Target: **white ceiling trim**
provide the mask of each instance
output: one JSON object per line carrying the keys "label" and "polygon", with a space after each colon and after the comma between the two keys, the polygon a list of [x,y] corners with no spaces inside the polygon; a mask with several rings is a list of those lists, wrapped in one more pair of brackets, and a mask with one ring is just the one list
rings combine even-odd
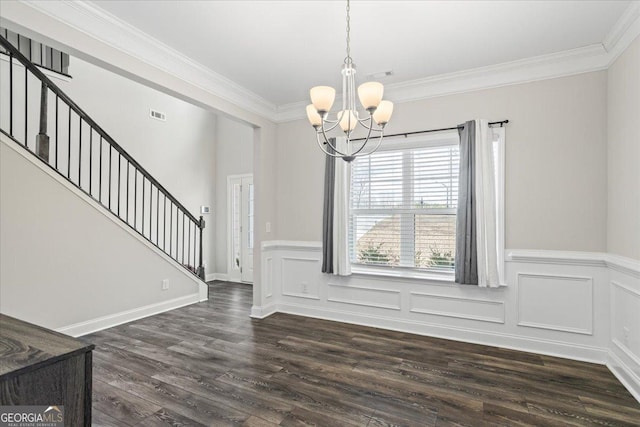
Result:
{"label": "white ceiling trim", "polygon": [[[516,84],[565,76],[606,69],[608,65],[608,55],[602,44],[516,61],[494,65],[404,82],[385,85],[385,98],[397,103],[407,102]],[[296,120],[306,117],[305,106],[308,102],[298,102],[279,106],[276,121],[281,122]]]}
{"label": "white ceiling trim", "polygon": [[634,39],[640,35],[640,1],[633,1],[614,25],[603,41],[603,46],[610,55],[609,62],[610,66],[617,58],[631,43]]}
{"label": "white ceiling trim", "polygon": [[152,66],[161,70],[249,111],[273,121],[275,117],[276,106],[248,89],[217,73],[116,17],[88,3],[74,0],[56,1],[27,1],[23,3],[64,23],[110,46],[137,58]]}
{"label": "white ceiling trim", "polygon": [[[151,65],[249,111],[275,122],[284,122],[305,118],[305,106],[308,102],[303,101],[277,106],[229,79],[216,73],[114,16],[87,3],[74,0],[52,2],[51,1],[23,1],[23,3],[119,50],[138,58]],[[398,103],[553,78],[606,69],[640,33],[640,2],[633,1],[601,44],[500,64],[387,85],[384,97]]]}
{"label": "white ceiling trim", "polygon": [[[617,58],[640,34],[640,1],[633,1],[609,32],[602,43],[584,47],[536,57],[420,79],[393,84],[385,85],[385,98],[397,103],[407,102],[436,97],[554,78],[607,69]],[[298,102],[278,106],[276,122],[284,122],[306,118],[305,106],[310,102]]]}

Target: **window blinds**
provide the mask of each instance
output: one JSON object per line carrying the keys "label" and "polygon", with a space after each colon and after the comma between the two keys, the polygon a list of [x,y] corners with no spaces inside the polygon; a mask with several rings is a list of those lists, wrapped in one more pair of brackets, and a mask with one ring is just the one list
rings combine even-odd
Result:
{"label": "window blinds", "polygon": [[458,183],[459,154],[457,142],[449,139],[437,144],[432,142],[426,147],[414,146],[377,152],[370,156],[360,157],[353,162],[351,179],[350,240],[351,263],[448,271],[452,270],[455,251],[455,236]]}

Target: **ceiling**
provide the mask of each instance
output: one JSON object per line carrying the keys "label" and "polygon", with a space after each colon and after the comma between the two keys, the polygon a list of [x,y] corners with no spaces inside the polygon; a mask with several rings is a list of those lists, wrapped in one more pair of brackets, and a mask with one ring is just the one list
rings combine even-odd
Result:
{"label": "ceiling", "polygon": [[[371,74],[392,70],[394,75],[377,80],[386,84],[403,82],[579,48],[602,43],[631,1],[375,1],[353,0],[351,4],[351,52],[358,69],[358,79],[361,83]],[[277,106],[307,100],[309,87],[319,85],[341,86],[340,70],[345,54],[345,1],[294,1],[113,1],[93,0],[93,4],[218,74],[222,75]]]}

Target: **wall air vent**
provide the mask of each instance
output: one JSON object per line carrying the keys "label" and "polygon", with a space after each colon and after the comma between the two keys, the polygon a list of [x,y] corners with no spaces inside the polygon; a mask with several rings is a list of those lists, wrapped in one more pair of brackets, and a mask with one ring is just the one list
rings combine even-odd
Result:
{"label": "wall air vent", "polygon": [[391,70],[385,70],[387,71],[383,71],[370,74],[365,77],[369,80],[379,80],[394,75],[393,71]]}
{"label": "wall air vent", "polygon": [[156,110],[150,109],[150,117],[154,119],[162,121],[166,121],[166,114],[162,112],[160,112]]}

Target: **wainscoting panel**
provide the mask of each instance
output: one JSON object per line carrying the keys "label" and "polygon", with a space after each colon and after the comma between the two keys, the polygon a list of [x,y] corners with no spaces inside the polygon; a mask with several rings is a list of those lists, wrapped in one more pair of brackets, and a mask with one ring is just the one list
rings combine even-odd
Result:
{"label": "wainscoting panel", "polygon": [[518,273],[518,326],[546,329],[579,334],[593,334],[593,278],[563,275],[549,275],[525,273]]}
{"label": "wainscoting panel", "polygon": [[265,294],[265,298],[271,298],[273,295],[273,257],[267,255],[264,260],[263,264],[265,271],[266,277],[262,278],[265,280],[264,284]]}
{"label": "wainscoting panel", "polygon": [[640,399],[640,262],[602,253],[513,250],[508,251],[505,266],[506,287],[495,289],[479,288],[440,280],[363,274],[341,277],[321,273],[322,246],[319,242],[271,241],[262,244],[263,273],[263,295],[273,294],[272,298],[266,298],[262,307],[253,306],[252,317],[261,318],[279,312],[388,329],[423,335],[513,349],[597,363],[606,364],[636,398]]}
{"label": "wainscoting panel", "polygon": [[613,342],[640,366],[640,292],[628,286],[613,280],[611,283],[612,305],[612,324],[611,333]]}
{"label": "wainscoting panel", "polygon": [[610,334],[611,338],[609,359],[607,365],[621,382],[625,385],[640,402],[640,262],[609,255],[607,261],[610,271]]}
{"label": "wainscoting panel", "polygon": [[396,310],[401,310],[401,292],[398,290],[380,289],[349,285],[343,285],[328,283],[328,295],[327,300],[330,302],[336,302],[346,304],[367,306],[369,307]]}
{"label": "wainscoting panel", "polygon": [[496,323],[505,323],[505,313],[504,302],[442,295],[416,292],[410,292],[410,312],[440,316],[450,317]]}
{"label": "wainscoting panel", "polygon": [[301,257],[281,257],[282,295],[287,296],[308,299],[319,299],[319,281],[317,278],[321,269],[321,264],[318,259]]}

